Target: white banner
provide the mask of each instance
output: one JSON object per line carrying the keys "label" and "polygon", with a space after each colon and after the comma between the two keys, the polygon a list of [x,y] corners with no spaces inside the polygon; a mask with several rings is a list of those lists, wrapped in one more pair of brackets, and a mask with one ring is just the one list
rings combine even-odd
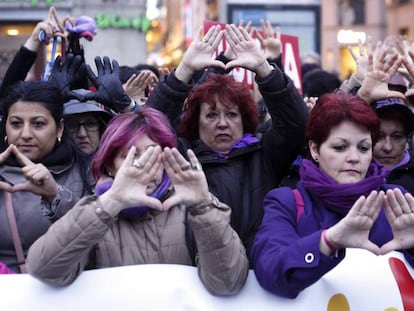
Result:
{"label": "white banner", "polygon": [[[365,251],[349,249],[344,261],[316,283],[302,292],[297,298],[292,300],[275,296],[265,291],[258,285],[253,271],[250,271],[248,279],[243,289],[238,295],[231,297],[216,297],[209,294],[200,281],[195,267],[172,265],[142,265],[111,268],[84,272],[72,285],[64,288],[52,288],[28,275],[0,275],[0,311],[19,311],[33,310],[48,311],[84,310],[88,311],[121,310],[199,310],[208,311],[255,310],[259,311],[272,310],[329,310],[354,310],[403,311],[405,306],[407,311],[414,306],[414,271],[400,253],[394,252],[387,256],[376,256]],[[406,290],[400,292],[399,285]]]}

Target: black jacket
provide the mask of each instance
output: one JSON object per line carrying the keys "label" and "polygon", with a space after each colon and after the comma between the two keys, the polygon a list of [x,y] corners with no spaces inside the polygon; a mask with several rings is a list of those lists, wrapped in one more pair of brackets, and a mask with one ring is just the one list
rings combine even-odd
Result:
{"label": "black jacket", "polygon": [[386,178],[386,182],[389,184],[395,184],[403,186],[407,191],[413,195],[414,195],[414,160],[413,153],[414,152],[410,151],[410,161],[406,164],[399,167],[397,167],[388,172]]}
{"label": "black jacket", "polygon": [[19,50],[14,57],[6,72],[2,83],[0,87],[0,100],[4,96],[6,91],[7,91],[8,87],[19,81],[24,81],[27,75],[35,61],[37,56],[37,52],[32,51],[23,46],[21,46]]}

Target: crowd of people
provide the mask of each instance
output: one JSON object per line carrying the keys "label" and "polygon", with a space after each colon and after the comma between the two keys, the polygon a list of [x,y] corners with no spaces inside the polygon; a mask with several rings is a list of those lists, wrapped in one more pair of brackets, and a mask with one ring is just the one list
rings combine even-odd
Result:
{"label": "crowd of people", "polygon": [[[39,23],[11,63],[0,88],[1,133],[0,150],[0,273],[27,273],[52,286],[68,286],[85,270],[127,265],[165,263],[197,266],[199,278],[211,294],[221,296],[234,295],[242,289],[250,269],[254,270],[260,286],[276,295],[293,298],[345,259],[347,247],[365,249],[377,255],[399,250],[414,267],[414,166],[412,136],[414,129],[413,91],[414,79],[414,45],[402,40],[385,40],[374,45],[371,38],[359,46],[359,54],[351,50],[357,70],[345,81],[322,69],[319,58],[303,62],[303,95],[283,70],[280,29],[262,20],[258,29],[249,24],[212,26],[205,32],[200,28],[178,66],[169,72],[161,72],[150,66],[120,66],[116,60],[98,54],[95,59],[96,72],[85,60],[78,36],[72,35],[67,52],[56,58],[44,80],[26,79],[27,74],[34,62],[38,48],[47,41],[39,38],[61,35],[49,21]],[[255,93],[228,73],[238,66],[254,72]],[[226,50],[213,57],[222,40],[226,41]]]}

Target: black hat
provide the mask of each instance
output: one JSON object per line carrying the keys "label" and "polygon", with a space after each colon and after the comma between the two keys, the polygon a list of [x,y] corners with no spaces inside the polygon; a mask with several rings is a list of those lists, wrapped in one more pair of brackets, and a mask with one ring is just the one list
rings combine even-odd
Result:
{"label": "black hat", "polygon": [[[85,113],[97,113],[102,117],[105,122],[108,122],[113,116],[113,114],[106,110],[103,105],[93,100],[82,101],[78,99],[72,99],[64,104],[64,116],[70,116]],[[91,91],[83,89],[75,90],[75,92],[80,94],[85,95]]]}
{"label": "black hat", "polygon": [[410,133],[414,131],[414,113],[413,111],[402,99],[394,97],[389,97],[391,98],[386,98],[375,102],[373,105],[373,109],[378,113],[385,113],[388,111],[392,111],[399,110],[403,112],[406,117],[406,123],[405,125]]}

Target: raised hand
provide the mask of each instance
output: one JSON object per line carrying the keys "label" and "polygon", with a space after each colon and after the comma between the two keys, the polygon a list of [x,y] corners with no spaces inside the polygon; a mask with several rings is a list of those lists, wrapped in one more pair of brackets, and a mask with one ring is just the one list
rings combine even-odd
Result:
{"label": "raised hand", "polygon": [[176,205],[183,204],[189,207],[206,204],[210,202],[211,197],[208,188],[207,180],[199,162],[193,151],[189,149],[187,153],[189,161],[184,158],[176,148],[171,148],[165,147],[163,154],[163,160],[164,168],[170,179],[174,187],[174,193],[167,200],[163,202],[163,209],[167,210]]}
{"label": "raised hand", "polygon": [[205,35],[203,39],[201,39],[202,33],[202,27],[199,28],[197,34],[184,55],[182,60],[175,71],[175,75],[180,81],[189,82],[195,72],[202,70],[208,67],[216,67],[225,69],[225,65],[221,61],[213,59],[212,57],[222,38],[223,34],[219,25],[216,25],[211,27]]}
{"label": "raised hand", "polygon": [[388,83],[401,65],[402,59],[399,54],[395,49],[390,49],[385,45],[378,41],[374,54],[379,56],[374,58],[373,52],[368,54],[368,61],[367,74],[363,82],[361,87],[358,91],[357,95],[369,103],[386,98],[393,97],[404,99],[406,98],[401,92],[389,90]]}
{"label": "raised hand", "polygon": [[38,23],[37,23],[30,36],[27,40],[24,45],[27,48],[32,51],[37,51],[40,44],[43,43],[47,45],[52,37],[61,37],[63,41],[67,34],[67,32],[64,27],[57,13],[55,7],[50,7],[47,19]]}
{"label": "raised hand", "polygon": [[64,34],[58,31],[55,27],[52,21],[47,20],[38,23],[33,30],[31,35],[27,40],[24,45],[27,48],[32,51],[37,51],[38,48],[41,43],[48,44],[51,38],[55,36],[59,36],[63,38]]}
{"label": "raised hand", "polygon": [[[250,20],[244,27],[244,21],[240,19],[238,27],[242,27],[250,34],[256,29],[252,28],[252,23]],[[229,44],[228,46],[227,44],[226,50],[224,51],[224,55],[226,58],[231,60],[232,59],[236,58],[236,56],[233,51]]]}
{"label": "raised hand", "polygon": [[270,20],[265,22],[262,18],[260,21],[261,29],[263,31],[259,32],[256,28],[254,31],[262,46],[264,50],[264,55],[266,59],[274,59],[280,56],[282,52],[281,30],[279,26],[277,26],[274,33]]}
{"label": "raised hand", "polygon": [[60,55],[56,57],[49,77],[48,81],[58,88],[63,95],[66,99],[75,98],[79,99],[80,95],[72,90],[72,85],[78,81],[84,78],[86,74],[85,68],[85,64],[81,56],[79,55],[74,56],[74,55],[70,53],[66,57],[64,61]]}
{"label": "raised hand", "polygon": [[385,204],[385,213],[393,232],[393,239],[382,246],[380,250],[381,254],[385,254],[391,251],[396,250],[410,249],[414,248],[414,197],[409,193],[404,194],[397,188],[391,190],[387,190],[384,202]]}
{"label": "raised hand", "polygon": [[112,65],[108,56],[104,56],[102,60],[100,57],[95,57],[95,62],[98,74],[96,76],[89,65],[86,66],[87,73],[90,80],[96,88],[98,90],[87,95],[85,99],[94,100],[117,112],[123,112],[129,109],[132,101],[124,90],[119,76],[119,65],[116,60],[112,60]]}
{"label": "raised hand", "polygon": [[333,226],[328,229],[326,233],[330,240],[336,245],[341,248],[358,248],[365,249],[375,254],[380,254],[380,248],[369,240],[369,233],[382,208],[385,193],[382,191],[378,192],[373,190],[367,197],[361,196],[354,204],[346,216]]}
{"label": "raised hand", "polygon": [[12,187],[12,192],[21,191],[29,191],[42,197],[46,199],[47,201],[52,202],[56,195],[58,190],[58,186],[54,178],[47,167],[40,163],[34,163],[22,153],[18,149],[15,145],[10,145],[13,153],[18,161],[22,166],[22,172],[27,181],[27,183],[17,184]]}
{"label": "raised hand", "polygon": [[256,73],[261,78],[265,77],[274,69],[267,61],[259,45],[250,35],[246,30],[240,27],[240,28],[234,25],[226,25],[225,33],[225,37],[228,43],[231,47],[236,57],[235,59],[230,61],[226,65],[227,70],[237,67],[242,67],[250,70]]}
{"label": "raised hand", "polygon": [[365,47],[360,39],[358,41],[359,54],[354,53],[352,47],[348,47],[348,49],[350,53],[356,64],[356,73],[355,71],[354,76],[362,85],[362,81],[364,80],[367,73],[368,67],[368,55],[372,53],[373,49],[372,42],[372,37],[368,35]]}
{"label": "raised hand", "polygon": [[145,89],[149,86],[153,84],[158,82],[158,79],[155,74],[150,71],[141,71],[138,75],[134,74],[125,82],[122,86],[128,96],[138,102],[145,97]]}
{"label": "raised hand", "polygon": [[304,97],[303,99],[307,107],[309,112],[311,112],[311,111],[316,104],[318,99],[318,97]]}
{"label": "raised hand", "polygon": [[[405,75],[410,81],[412,85],[414,82],[414,42],[408,43],[405,39],[402,44],[403,52],[403,56],[402,61],[407,71],[408,75]],[[410,87],[405,94],[406,97],[414,96],[414,89]]]}
{"label": "raised hand", "polygon": [[115,175],[113,183],[110,189],[101,196],[101,200],[111,202],[110,207],[111,208],[116,210],[114,214],[116,215],[122,210],[134,206],[147,206],[154,209],[162,210],[162,203],[157,199],[152,197],[146,193],[147,186],[155,177],[162,165],[161,158],[161,146],[149,146],[146,150],[137,160],[135,157],[136,151],[136,147],[132,146],[129,150],[126,157]]}

